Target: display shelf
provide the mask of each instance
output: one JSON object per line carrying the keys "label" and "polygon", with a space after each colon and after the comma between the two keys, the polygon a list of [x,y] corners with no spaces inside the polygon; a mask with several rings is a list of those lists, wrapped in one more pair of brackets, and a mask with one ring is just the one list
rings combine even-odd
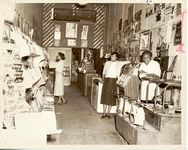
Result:
{"label": "display shelf", "polygon": [[157,144],[157,135],[158,133],[156,129],[151,126],[147,123],[145,124],[145,128],[144,128],[134,125],[130,122],[128,117],[124,117],[124,116],[120,114],[116,114],[115,119],[115,127],[116,129],[128,143],[129,144],[138,144],[142,145],[149,144]]}
{"label": "display shelf", "polygon": [[[57,130],[55,110],[54,103],[54,95],[48,95],[44,96],[46,90],[45,86],[47,77],[45,63],[40,63],[41,61],[45,62],[44,59],[47,61],[46,52],[43,48],[39,46],[28,36],[22,33],[20,29],[12,25],[10,29],[10,33],[14,35],[11,40],[14,40],[14,44],[11,43],[1,44],[2,52],[1,50],[1,55],[3,59],[2,62],[3,77],[4,81],[2,85],[3,95],[1,101],[4,105],[2,109],[3,111],[3,120],[1,120],[3,125],[3,129],[0,129],[1,134],[0,145],[6,147],[29,146],[45,146],[47,143],[47,135],[53,133],[57,134],[62,131]],[[33,57],[31,61],[26,63],[27,60],[21,58],[28,56],[28,58]],[[22,78],[23,80],[19,82],[15,82],[17,78]],[[37,55],[37,58],[33,56],[33,54]]]}
{"label": "display shelf", "polygon": [[144,128],[132,124],[128,116],[120,114],[116,114],[115,119],[115,125],[116,129],[125,140],[130,144],[138,144],[142,145],[149,144],[180,144],[181,142],[181,114],[168,115],[161,112],[155,112],[147,107],[144,107],[145,117],[146,117],[145,124]]}
{"label": "display shelf", "polygon": [[99,76],[95,73],[93,72],[89,73],[91,72],[84,73],[82,72],[78,72],[77,86],[79,87],[82,92],[84,96],[89,96],[89,92],[91,88],[91,84],[92,82],[91,78],[94,77]]}
{"label": "display shelf", "polygon": [[[161,109],[159,110],[153,109],[153,104],[150,104],[150,106],[148,105],[149,106],[144,106],[144,110],[146,115],[146,121],[149,123],[158,130],[160,131],[162,130],[166,130],[164,129],[165,125],[166,124],[168,123],[167,120],[172,120],[170,121],[174,122],[171,127],[176,127],[176,126],[178,127],[181,123],[181,113],[166,114],[165,115]],[[175,131],[174,129],[173,131]]]}

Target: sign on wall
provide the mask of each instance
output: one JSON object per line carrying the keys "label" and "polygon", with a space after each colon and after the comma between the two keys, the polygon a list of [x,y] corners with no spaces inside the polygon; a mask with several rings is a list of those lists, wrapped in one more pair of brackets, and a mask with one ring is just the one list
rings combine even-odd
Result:
{"label": "sign on wall", "polygon": [[67,39],[67,45],[70,46],[76,46],[76,40],[74,39]]}
{"label": "sign on wall", "polygon": [[88,41],[86,40],[81,40],[81,47],[87,47],[88,45]]}
{"label": "sign on wall", "polygon": [[77,38],[77,28],[78,24],[76,23],[66,23],[66,38]]}
{"label": "sign on wall", "polygon": [[89,26],[85,25],[83,25],[81,36],[81,39],[86,40],[87,40],[87,38]]}

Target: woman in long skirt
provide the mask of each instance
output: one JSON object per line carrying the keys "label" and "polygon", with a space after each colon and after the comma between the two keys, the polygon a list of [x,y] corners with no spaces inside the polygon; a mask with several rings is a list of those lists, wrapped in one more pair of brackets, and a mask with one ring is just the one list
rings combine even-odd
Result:
{"label": "woman in long skirt", "polygon": [[102,118],[106,118],[104,117],[111,118],[110,114],[111,108],[112,106],[116,106],[116,97],[117,91],[116,82],[119,77],[121,69],[122,66],[128,63],[131,63],[128,61],[117,61],[119,57],[119,54],[116,52],[112,52],[111,55],[111,61],[107,61],[104,66],[103,73],[103,84],[101,100],[101,104],[103,104],[103,113],[101,117]]}
{"label": "woman in long skirt", "polygon": [[54,96],[58,97],[58,102],[57,102],[58,104],[67,103],[67,102],[64,98],[64,74],[63,76],[64,65],[65,55],[63,53],[59,52],[56,58],[56,62],[50,62],[50,68],[55,68],[55,79],[54,92]]}

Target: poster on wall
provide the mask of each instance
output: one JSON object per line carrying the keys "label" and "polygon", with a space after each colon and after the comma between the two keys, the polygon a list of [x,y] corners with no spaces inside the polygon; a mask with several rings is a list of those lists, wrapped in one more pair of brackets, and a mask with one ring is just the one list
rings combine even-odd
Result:
{"label": "poster on wall", "polygon": [[150,50],[150,44],[151,32],[149,30],[142,32],[140,35],[140,50]]}
{"label": "poster on wall", "polygon": [[135,13],[135,24],[134,22],[135,26],[135,32],[139,32],[141,29],[141,18],[142,10],[139,10],[139,11]]}
{"label": "poster on wall", "polygon": [[133,4],[129,6],[128,11],[128,24],[131,24],[133,21],[133,14],[134,4]]}
{"label": "poster on wall", "polygon": [[61,30],[61,26],[59,24],[55,24],[55,31],[60,32]]}
{"label": "poster on wall", "polygon": [[54,39],[56,40],[60,40],[61,38],[61,31],[60,33],[61,26],[57,24],[55,24],[55,28]]}
{"label": "poster on wall", "polygon": [[61,38],[61,32],[55,31],[54,36],[55,41],[56,40],[60,40]]}
{"label": "poster on wall", "polygon": [[164,26],[159,27],[157,33],[158,40],[157,44],[160,45],[161,45],[161,44],[166,42],[166,28],[167,30],[166,25],[162,25]]}
{"label": "poster on wall", "polygon": [[175,31],[174,42],[174,46],[180,44],[181,44],[182,40],[182,32],[181,25],[182,27],[181,21],[174,25],[175,27]]}
{"label": "poster on wall", "polygon": [[181,13],[181,3],[177,3],[179,4],[176,4],[176,16],[180,15]]}
{"label": "poster on wall", "polygon": [[162,5],[158,3],[155,3],[154,6],[154,10],[156,17],[156,22],[161,20],[161,11]]}
{"label": "poster on wall", "polygon": [[61,30],[60,32],[61,26],[57,24],[55,24],[55,28],[54,37],[54,46],[60,46],[61,34]]}
{"label": "poster on wall", "polygon": [[77,23],[66,23],[66,38],[77,38],[77,25],[78,27]]}
{"label": "poster on wall", "polygon": [[174,4],[169,3],[165,5],[164,14],[164,19],[165,21],[169,21],[169,20],[174,18],[175,6]]}
{"label": "poster on wall", "polygon": [[154,12],[154,4],[147,4],[146,9],[146,18],[153,14]]}
{"label": "poster on wall", "polygon": [[126,19],[123,23],[123,31],[126,32],[126,29],[128,25],[128,19]]}
{"label": "poster on wall", "polygon": [[85,25],[83,25],[81,36],[81,39],[87,40],[88,32],[89,26]]}
{"label": "poster on wall", "polygon": [[67,46],[76,46],[76,40],[74,39],[68,39],[67,42]]}
{"label": "poster on wall", "polygon": [[88,41],[86,40],[81,40],[81,47],[87,47],[88,45]]}

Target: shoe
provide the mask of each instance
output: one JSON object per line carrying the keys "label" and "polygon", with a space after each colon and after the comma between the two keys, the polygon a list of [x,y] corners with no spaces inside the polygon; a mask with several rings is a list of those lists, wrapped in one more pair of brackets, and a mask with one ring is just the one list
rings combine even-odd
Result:
{"label": "shoe", "polygon": [[57,102],[57,104],[61,105],[62,103],[61,99],[60,101]]}
{"label": "shoe", "polygon": [[47,142],[52,142],[57,140],[51,136],[53,135],[47,135]]}
{"label": "shoe", "polygon": [[69,103],[67,102],[69,101],[65,101],[65,102],[62,103],[64,104]]}
{"label": "shoe", "polygon": [[68,103],[68,101],[62,98],[61,99],[61,100],[63,103],[64,104]]}
{"label": "shoe", "polygon": [[101,119],[104,119],[107,115],[104,113],[103,113],[101,117]]}
{"label": "shoe", "polygon": [[109,119],[113,117],[109,114],[108,114],[105,116]]}

